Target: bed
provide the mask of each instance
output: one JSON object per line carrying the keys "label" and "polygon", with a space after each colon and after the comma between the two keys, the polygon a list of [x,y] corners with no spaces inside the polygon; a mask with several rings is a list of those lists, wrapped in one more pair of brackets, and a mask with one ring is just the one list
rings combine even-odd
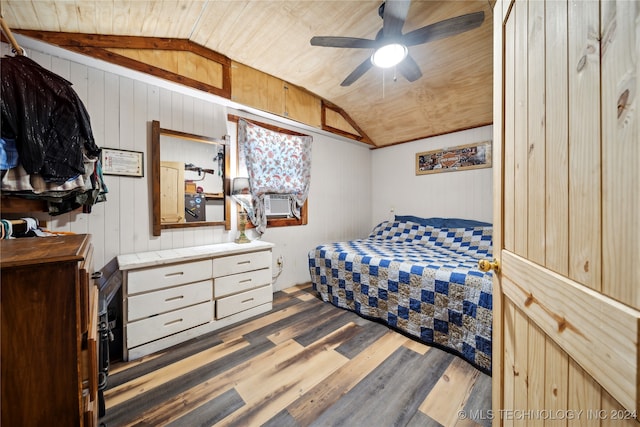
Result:
{"label": "bed", "polygon": [[353,311],[367,318],[380,321],[397,330],[430,345],[441,348],[461,357],[482,371],[491,374],[492,297],[492,272],[481,272],[477,266],[478,260],[492,257],[492,224],[469,220],[396,216],[394,220],[379,223],[365,239],[323,244],[310,251],[308,257],[312,286],[323,300],[341,308]]}

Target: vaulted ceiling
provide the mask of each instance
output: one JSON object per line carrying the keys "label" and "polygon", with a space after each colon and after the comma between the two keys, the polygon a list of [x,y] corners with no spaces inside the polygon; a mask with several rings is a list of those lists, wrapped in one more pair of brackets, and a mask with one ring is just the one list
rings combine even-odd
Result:
{"label": "vaulted ceiling", "polygon": [[312,36],[341,36],[374,39],[383,24],[378,12],[381,0],[187,0],[167,1],[131,0],[1,0],[2,15],[12,31],[28,30],[128,36],[159,37],[187,40],[219,53],[231,59],[300,87],[337,106],[365,133],[374,145],[380,147],[492,123],[492,0],[449,1],[415,0],[410,5],[403,33],[452,17],[482,11],[485,17],[481,26],[461,34],[409,48],[409,52],[421,70],[423,76],[411,83],[391,69],[372,68],[350,86],[344,88],[339,84],[372,53],[371,49],[334,48],[310,46]]}

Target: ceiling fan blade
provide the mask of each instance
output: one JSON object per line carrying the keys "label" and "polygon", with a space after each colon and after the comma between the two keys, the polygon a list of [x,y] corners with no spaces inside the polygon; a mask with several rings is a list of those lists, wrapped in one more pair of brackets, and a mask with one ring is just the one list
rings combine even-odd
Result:
{"label": "ceiling fan blade", "polygon": [[409,0],[386,0],[384,4],[383,26],[384,36],[387,38],[401,35],[404,24],[408,13],[410,2]]}
{"label": "ceiling fan blade", "polygon": [[315,36],[311,38],[310,43],[313,46],[333,47],[340,48],[375,48],[378,43],[374,40],[365,39],[349,37],[320,36],[319,36]]}
{"label": "ceiling fan blade", "polygon": [[429,42],[451,36],[479,27],[482,23],[484,19],[484,12],[480,11],[444,20],[418,29],[410,32],[404,35],[402,40],[406,46],[412,46]]}
{"label": "ceiling fan blade", "polygon": [[415,61],[411,56],[412,55],[407,55],[403,61],[396,66],[398,71],[410,82],[412,82],[418,79],[422,76],[421,70]]}
{"label": "ceiling fan blade", "polygon": [[369,57],[357,67],[351,73],[341,84],[341,86],[345,87],[349,86],[368,71],[373,65]]}

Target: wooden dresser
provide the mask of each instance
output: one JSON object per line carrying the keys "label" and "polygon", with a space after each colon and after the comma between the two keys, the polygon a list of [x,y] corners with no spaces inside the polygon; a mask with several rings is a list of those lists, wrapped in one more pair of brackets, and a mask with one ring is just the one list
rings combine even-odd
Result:
{"label": "wooden dresser", "polygon": [[122,255],[118,256],[119,269],[123,271],[123,290],[124,360],[133,360],[214,330],[271,310],[273,297],[272,280],[272,243],[254,241],[246,244],[228,243]]}
{"label": "wooden dresser", "polygon": [[72,426],[91,426],[97,424],[97,321],[98,291],[92,279],[92,248],[89,235],[71,235],[59,237],[25,238],[0,241],[1,343],[1,426],[40,426],[49,425]]}

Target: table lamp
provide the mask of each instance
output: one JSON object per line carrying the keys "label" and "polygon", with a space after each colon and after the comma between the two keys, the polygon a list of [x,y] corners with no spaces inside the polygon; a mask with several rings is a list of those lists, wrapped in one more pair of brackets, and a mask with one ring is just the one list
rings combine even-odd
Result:
{"label": "table lamp", "polygon": [[233,179],[232,183],[231,198],[242,207],[242,211],[239,214],[239,229],[240,233],[238,237],[235,241],[237,243],[249,243],[251,240],[247,237],[245,233],[247,221],[247,209],[252,210],[249,177],[238,177]]}

